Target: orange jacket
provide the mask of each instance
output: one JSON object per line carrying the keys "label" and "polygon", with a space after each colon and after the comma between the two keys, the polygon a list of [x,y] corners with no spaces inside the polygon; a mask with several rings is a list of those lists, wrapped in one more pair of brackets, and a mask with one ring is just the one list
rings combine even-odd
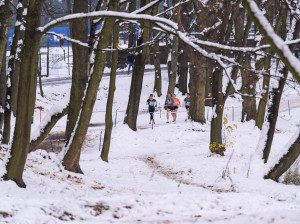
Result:
{"label": "orange jacket", "polygon": [[180,100],[177,98],[175,98],[174,101],[174,103],[175,101],[174,106],[178,106],[180,104]]}

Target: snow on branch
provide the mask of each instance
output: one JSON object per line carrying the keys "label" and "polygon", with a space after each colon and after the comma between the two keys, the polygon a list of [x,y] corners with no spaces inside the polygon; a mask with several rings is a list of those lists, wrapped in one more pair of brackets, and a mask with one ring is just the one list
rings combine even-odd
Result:
{"label": "snow on branch", "polygon": [[168,12],[180,6],[181,5],[182,5],[191,1],[192,0],[184,0],[186,1],[182,1],[176,4],[172,7],[171,7],[164,11],[156,15],[156,16],[160,16],[163,15]]}
{"label": "snow on branch", "polygon": [[31,136],[30,147],[30,151],[34,150],[35,148],[36,147],[45,139],[52,129],[57,122],[61,118],[67,114],[68,110],[68,104],[67,106],[57,105],[58,106],[53,106],[50,111],[43,119],[37,130],[34,131]]}
{"label": "snow on branch", "polygon": [[89,48],[89,45],[86,43],[84,43],[78,40],[70,38],[66,36],[59,34],[58,34],[54,32],[46,32],[46,34],[48,34],[56,36],[60,38],[61,39],[63,39],[69,41],[69,42],[77,44],[81,46]]}
{"label": "snow on branch", "polygon": [[155,6],[155,5],[160,3],[162,0],[156,0],[146,5],[139,9],[132,12],[134,14],[140,14],[150,9]]}
{"label": "snow on branch", "polygon": [[45,25],[45,26],[37,28],[37,31],[44,33],[51,29],[52,28],[57,26],[63,23],[69,22],[74,20],[86,18],[87,19],[97,18],[101,17],[106,18],[110,17],[111,18],[121,19],[132,20],[137,20],[155,22],[166,24],[176,30],[178,29],[178,24],[170,20],[164,18],[152,16],[151,15],[139,14],[135,14],[123,12],[109,11],[95,11],[97,12],[71,14],[54,20]]}
{"label": "snow on branch", "polygon": [[[193,38],[195,39],[192,39],[193,42],[198,44],[210,47],[214,47],[219,49],[231,51],[252,52],[255,52],[270,48],[272,46],[268,44],[255,47],[238,47],[226,45],[221,44],[213,42],[208,41],[204,41],[199,39]],[[298,39],[288,41],[283,42],[288,45],[291,45],[300,42],[300,38]]]}
{"label": "snow on branch", "polygon": [[262,11],[258,8],[257,4],[252,0],[243,0],[244,7],[245,7],[251,19],[252,19],[271,46],[271,47],[277,54],[292,74],[297,81],[299,84],[300,82],[300,64],[297,58],[293,55],[288,46],[275,32],[272,26],[264,15]]}

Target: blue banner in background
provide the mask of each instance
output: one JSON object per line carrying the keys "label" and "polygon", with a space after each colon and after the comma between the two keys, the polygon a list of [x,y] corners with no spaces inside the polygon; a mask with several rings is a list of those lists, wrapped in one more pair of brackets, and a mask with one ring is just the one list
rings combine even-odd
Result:
{"label": "blue banner in background", "polygon": [[[68,45],[68,41],[65,40],[62,45],[61,45],[59,37],[53,35],[49,35],[49,47],[67,46]],[[70,30],[68,26],[63,26],[65,27],[57,27],[53,28],[48,32],[53,32],[57,34],[64,35],[62,36],[70,37]],[[8,33],[8,37],[7,50],[10,50],[10,47],[12,43],[14,34],[14,29],[10,29]],[[48,45],[48,35],[43,35],[41,39],[40,47],[47,47]],[[100,24],[97,28],[98,31],[101,27]]]}

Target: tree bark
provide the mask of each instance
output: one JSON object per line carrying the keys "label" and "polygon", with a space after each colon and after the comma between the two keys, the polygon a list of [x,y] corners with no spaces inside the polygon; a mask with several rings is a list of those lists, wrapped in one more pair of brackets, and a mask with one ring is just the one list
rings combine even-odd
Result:
{"label": "tree bark", "polygon": [[288,151],[279,161],[269,172],[265,177],[265,179],[271,179],[278,182],[278,181],[282,174],[283,174],[289,169],[299,156],[300,154],[300,133],[298,130],[298,136],[288,150]]}
{"label": "tree bark", "polygon": [[[246,121],[255,120],[256,120],[257,113],[256,108],[256,97],[255,99],[256,93],[256,83],[258,79],[257,75],[253,72],[245,70],[246,69],[241,69],[242,84],[241,91],[242,95],[243,93],[242,100],[243,98],[242,107],[242,122]],[[251,57],[249,54],[245,55],[243,65],[248,68],[251,68]]]}
{"label": "tree bark", "polygon": [[168,75],[169,81],[168,88],[168,92],[173,93],[174,93],[175,89],[177,73],[177,58],[178,60],[179,39],[177,36],[173,35],[172,38],[172,43],[169,54],[168,69]]}
{"label": "tree bark", "polygon": [[213,107],[212,106],[212,76],[214,67],[214,63],[210,60],[207,60],[207,64],[206,77],[205,96],[205,106]]}
{"label": "tree bark", "polygon": [[[154,43],[153,52],[153,58],[155,73],[154,90],[154,92],[156,92],[159,98],[162,94],[162,90],[161,92],[162,86],[162,80],[161,71],[160,58],[160,54],[159,41],[157,41]],[[158,32],[154,32],[155,37],[156,36]]]}
{"label": "tree bark", "polygon": [[[205,113],[205,93],[206,79],[207,63],[207,59],[191,49],[190,60],[191,58],[190,67],[190,80],[189,84],[190,96],[190,107],[189,114],[192,120],[198,122],[202,123],[202,124],[206,122]],[[194,56],[191,55],[194,54]]]}
{"label": "tree bark", "polygon": [[[278,87],[273,88],[270,92],[270,104],[269,104],[267,113],[266,120],[269,124],[267,132],[267,139],[265,143],[265,147],[263,149],[263,159],[265,163],[267,163],[271,149],[275,132],[279,110],[280,103],[283,91],[284,88],[286,83],[286,79],[288,76],[288,70],[286,66],[285,65],[281,72],[282,76],[279,81]],[[297,21],[296,24],[293,35],[293,39],[297,39],[299,35],[300,29],[300,21]],[[282,35],[286,37],[286,22],[284,22],[281,30],[282,34]],[[290,48],[292,52],[295,50],[296,46],[294,43]]]}
{"label": "tree bark", "polygon": [[215,153],[223,156],[224,155],[225,147],[223,144],[222,135],[223,115],[224,107],[224,96],[222,92],[223,82],[223,70],[217,66],[213,74],[212,85],[212,102],[213,106],[212,110],[213,116],[211,121],[210,140],[210,149],[212,153]]}
{"label": "tree bark", "polygon": [[4,177],[4,180],[14,180],[19,187],[26,187],[22,177],[27,156],[29,149],[29,145],[31,129],[31,123],[34,110],[34,103],[35,87],[34,85],[37,80],[34,80],[36,71],[35,68],[39,48],[41,33],[35,31],[40,25],[40,19],[44,1],[42,0],[31,0],[29,6],[27,16],[24,43],[24,47],[21,53],[21,64],[22,76],[20,76],[19,90],[18,95],[18,107],[23,109],[17,110],[16,124],[11,149],[11,156],[6,167],[7,171]]}
{"label": "tree bark", "polygon": [[[88,78],[88,65],[89,61],[88,58],[89,52],[88,48],[76,44],[72,44],[73,56],[73,63],[72,82],[69,108],[65,136],[66,144],[68,144],[73,130],[76,124],[77,119],[80,111],[83,99],[84,92]],[[88,19],[80,19],[73,22],[72,21],[71,37],[82,42],[86,43],[88,40]],[[73,13],[84,13],[88,12],[88,1],[74,0]]]}
{"label": "tree bark", "polygon": [[[105,132],[103,146],[101,153],[101,156],[102,160],[108,162],[108,156],[110,148],[111,139],[111,135],[113,126],[112,113],[113,107],[114,95],[116,87],[115,83],[116,83],[117,68],[118,58],[118,53],[119,52],[115,51],[112,54],[112,64],[110,76],[109,92],[108,94],[106,107],[105,124]],[[118,44],[119,40],[119,25],[117,22],[114,26],[113,33],[113,49],[117,49]]]}
{"label": "tree bark", "polygon": [[[178,57],[178,71],[179,75],[178,86],[179,91],[184,95],[187,93],[188,93],[187,84],[188,86],[188,57],[186,53],[183,52],[182,51]],[[182,47],[179,48],[182,49]],[[181,43],[180,44],[181,46]]]}
{"label": "tree bark", "polygon": [[0,143],[2,139],[2,143],[4,144],[8,144],[4,142],[2,138],[3,138],[2,129],[4,121],[4,116],[6,105],[5,107],[6,85],[6,51],[4,51],[3,54],[4,54],[2,58],[2,67],[0,71]]}
{"label": "tree bark", "polygon": [[[136,47],[136,24],[132,23],[130,24],[129,25],[129,29],[128,42],[128,46],[129,48]],[[129,1],[129,12],[131,12],[135,11],[137,7],[136,4],[136,0],[133,0]]]}
{"label": "tree bark", "polygon": [[[108,47],[109,40],[111,39],[111,28],[113,27],[115,19],[111,18],[107,18],[104,23],[98,44],[93,73],[91,75],[89,80],[81,110],[78,118],[77,125],[74,130],[73,139],[70,139],[69,143],[66,147],[67,151],[68,150],[63,159],[63,165],[65,168],[67,170],[78,173],[82,173],[79,163],[81,150],[83,143],[87,133],[88,128],[92,114],[98,91],[98,89],[103,73],[105,66],[106,57],[106,53],[100,50]],[[108,10],[115,11],[118,5],[118,1],[110,1],[109,3]]]}
{"label": "tree bark", "polygon": [[[135,131],[137,130],[136,124],[139,108],[140,99],[142,88],[144,74],[146,57],[149,53],[149,46],[145,44],[142,48],[142,53],[140,53],[136,56],[135,61],[135,65],[133,70],[131,83],[129,99],[127,107],[125,119],[124,118],[124,123],[128,124],[129,128],[130,128]],[[149,28],[151,24],[147,21],[143,22],[141,22],[141,27],[143,30],[143,32],[141,36],[138,41],[138,45],[141,45],[143,43],[149,42],[150,32]],[[149,0],[142,0],[141,3],[141,7],[149,3],[151,1]],[[145,13],[149,15],[149,12]]]}

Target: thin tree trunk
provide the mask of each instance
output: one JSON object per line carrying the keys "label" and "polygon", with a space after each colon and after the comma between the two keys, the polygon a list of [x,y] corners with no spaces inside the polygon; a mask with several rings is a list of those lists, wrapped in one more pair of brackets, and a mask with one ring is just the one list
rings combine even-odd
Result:
{"label": "thin tree trunk", "polygon": [[[220,155],[224,155],[225,145],[223,144],[222,135],[223,115],[225,103],[226,97],[225,99],[226,94],[223,94],[223,69],[218,64],[214,71],[212,79],[212,104],[213,116],[211,121],[210,142],[210,149],[212,153],[215,153]],[[232,30],[233,22],[234,18],[238,13],[235,6],[231,6],[231,1],[224,1],[223,9],[217,13],[221,18],[222,23],[219,28],[212,35],[212,39],[218,40],[219,43],[227,43],[229,40],[230,34]],[[224,35],[218,35],[224,32]]]}
{"label": "thin tree trunk", "polygon": [[[7,44],[8,32],[10,24],[12,13],[11,14],[12,7],[11,2],[12,4],[12,0],[4,0],[1,5],[0,8],[0,68],[1,72],[0,77],[0,133],[1,135],[4,118],[5,105],[6,85],[6,71],[2,70],[6,68],[6,58]],[[0,141],[2,137],[3,136],[0,136]]]}
{"label": "thin tree trunk", "polygon": [[225,147],[223,144],[222,137],[223,114],[224,108],[224,96],[222,92],[223,82],[223,73],[222,69],[217,66],[213,74],[212,91],[213,115],[211,122],[210,141],[210,149],[212,153],[221,154],[219,155],[224,155]]}
{"label": "thin tree trunk", "polygon": [[213,107],[212,106],[212,77],[214,64],[211,60],[207,60],[207,64],[206,77],[205,96],[205,106]]}
{"label": "thin tree trunk", "polygon": [[[126,116],[124,120],[124,123],[128,124],[128,125],[131,129],[135,131],[137,130],[136,125],[137,118],[138,114],[140,99],[142,88],[144,74],[145,66],[145,62],[146,58],[149,53],[149,46],[145,45],[142,48],[142,53],[140,53],[136,56],[134,69],[133,70],[131,83],[129,99],[126,112]],[[150,23],[147,21],[143,22],[141,22],[141,28],[143,29],[143,33],[141,37],[138,41],[139,46],[140,44],[148,42],[150,33],[149,31]],[[141,7],[149,3],[151,1],[149,0],[142,0],[141,3]]]}
{"label": "thin tree trunk", "polygon": [[3,54],[5,54],[2,58],[2,67],[0,71],[0,143],[2,139],[2,143],[4,144],[8,144],[4,142],[2,138],[2,129],[4,121],[4,116],[6,105],[5,107],[6,85],[6,51],[4,51]]}
{"label": "thin tree trunk", "polygon": [[[160,56],[159,41],[157,41],[154,43],[153,52],[153,58],[155,73],[154,91],[154,92],[158,93],[157,94],[159,98],[162,94],[162,90],[161,92],[162,86],[162,78],[161,73]],[[157,34],[157,32],[155,32],[155,37]]]}
{"label": "thin tree trunk", "polygon": [[41,96],[44,97],[44,94],[42,84],[42,78],[41,71],[41,67],[39,67],[38,72],[39,86]]}
{"label": "thin tree trunk", "polygon": [[16,124],[11,149],[11,156],[6,166],[7,172],[4,177],[5,180],[14,180],[19,187],[26,187],[22,177],[29,148],[31,128],[31,123],[34,110],[34,103],[35,87],[34,85],[36,81],[35,69],[36,61],[37,60],[41,34],[36,32],[36,30],[40,25],[40,19],[44,1],[42,0],[31,0],[29,6],[27,16],[24,43],[24,47],[21,54],[21,64],[22,76],[20,76],[19,90],[18,95],[18,107],[23,109],[17,110]]}
{"label": "thin tree trunk", "polygon": [[[81,149],[87,133],[88,128],[92,114],[98,91],[98,89],[103,73],[105,66],[106,57],[106,53],[98,50],[104,49],[108,47],[109,40],[111,39],[111,29],[113,26],[115,20],[111,18],[107,18],[104,23],[103,26],[98,44],[93,73],[91,75],[87,86],[85,95],[81,110],[78,118],[77,125],[74,130],[73,138],[69,142],[66,148],[68,150],[63,159],[63,165],[65,168],[67,170],[78,173],[82,173],[82,171],[79,164]],[[118,1],[110,1],[109,3],[108,10],[115,11],[118,7]]]}
{"label": "thin tree trunk", "polygon": [[[88,48],[78,45],[72,43],[73,57],[73,63],[72,82],[69,108],[65,136],[66,144],[68,144],[73,130],[76,124],[77,118],[78,118],[82,103],[84,92],[88,78],[88,58],[89,52]],[[88,40],[88,19],[80,19],[72,23],[71,37],[82,42],[86,43]],[[88,1],[74,0],[73,13],[84,13],[88,12]]]}
{"label": "thin tree trunk", "polygon": [[[112,66],[110,76],[109,92],[108,94],[106,107],[105,124],[105,132],[103,146],[101,153],[101,156],[102,160],[108,162],[108,156],[110,148],[111,139],[111,135],[113,126],[112,113],[114,97],[114,95],[116,87],[115,82],[116,84],[117,65],[118,61],[118,53],[119,52],[115,51],[112,54]],[[113,34],[113,49],[117,49],[118,44],[119,40],[119,25],[117,22],[114,27]]]}
{"label": "thin tree trunk", "polygon": [[[256,126],[260,129],[262,129],[263,123],[264,123],[266,107],[268,101],[269,93],[270,77],[267,75],[263,77],[263,86],[262,91],[263,91],[259,104],[257,112]],[[267,56],[265,59],[265,67],[264,65],[265,71],[269,74],[270,74],[270,68],[271,60],[270,56]]]}

